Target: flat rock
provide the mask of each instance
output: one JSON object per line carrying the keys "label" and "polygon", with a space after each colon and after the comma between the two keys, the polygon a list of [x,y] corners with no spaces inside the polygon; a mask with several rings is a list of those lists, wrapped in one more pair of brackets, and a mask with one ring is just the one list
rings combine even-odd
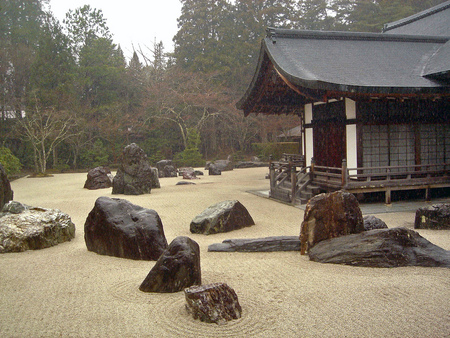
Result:
{"label": "flat rock", "polygon": [[[75,225],[71,220],[70,216],[56,209],[49,209],[37,207],[27,207],[22,204],[20,208],[16,203],[11,208],[5,207],[0,220],[0,253],[13,252],[20,252],[28,250],[34,250],[46,248],[71,240],[75,237]],[[8,209],[13,211],[11,214]]]}
{"label": "flat rock", "polygon": [[335,191],[337,192],[319,194],[310,199],[307,204],[305,210],[304,219],[301,225],[300,237],[301,245],[301,253],[302,255],[309,251],[313,246],[322,241],[327,239],[350,234],[358,233],[364,231],[364,226],[362,214],[357,200],[354,195],[344,191]]}
{"label": "flat rock", "polygon": [[126,200],[106,197],[99,197],[96,201],[94,207],[89,214],[84,225],[85,237],[86,246],[88,250],[99,254],[139,260],[157,260],[167,247],[167,241],[165,237],[162,223],[158,213],[154,210],[135,205]]}
{"label": "flat rock", "polygon": [[406,228],[401,227],[390,229],[377,229],[360,233],[330,239],[322,241],[309,250],[309,256],[312,261],[327,263],[341,264],[368,267],[382,267],[380,268],[411,266],[438,267],[450,267],[450,251],[445,250],[433,244],[414,231]]}
{"label": "flat rock", "polygon": [[229,239],[225,240],[221,243],[212,244],[208,246],[208,251],[213,252],[263,252],[286,251],[300,251],[300,241],[298,236],[276,236],[272,237],[249,239]]}
{"label": "flat rock", "polygon": [[145,279],[140,286],[139,289],[144,292],[171,293],[178,292],[193,285],[201,285],[200,250],[199,245],[189,237],[181,236],[174,239],[160,257]]}
{"label": "flat rock", "polygon": [[198,319],[203,322],[221,324],[241,318],[242,313],[242,309],[239,303],[238,298],[234,290],[225,283],[216,283],[212,284],[197,286],[193,286],[184,290],[186,302],[186,310],[192,315],[194,319]]}
{"label": "flat rock", "polygon": [[250,226],[255,224],[247,209],[237,200],[227,200],[215,204],[207,208],[193,219],[190,225],[190,229],[191,233],[205,234],[206,235],[227,232]]}
{"label": "flat rock", "polygon": [[450,229],[450,204],[446,203],[437,204],[420,208],[416,210],[415,220],[414,227],[416,229],[436,229],[434,230]]}

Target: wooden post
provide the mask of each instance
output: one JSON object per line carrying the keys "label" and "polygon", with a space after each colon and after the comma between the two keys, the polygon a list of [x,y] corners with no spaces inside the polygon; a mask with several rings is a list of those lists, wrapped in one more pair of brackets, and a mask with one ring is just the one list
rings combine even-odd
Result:
{"label": "wooden post", "polygon": [[430,201],[431,199],[431,193],[430,189],[431,190],[429,186],[425,189],[425,197],[426,201]]}
{"label": "wooden post", "polygon": [[294,206],[295,202],[295,198],[297,190],[297,180],[296,167],[291,165],[290,164],[291,178],[291,202]]}
{"label": "wooden post", "polygon": [[348,180],[347,173],[347,164],[346,159],[344,159],[342,160],[342,164],[341,181],[342,179],[341,185],[342,183],[342,188],[345,188],[347,184],[347,178]]}
{"label": "wooden post", "polygon": [[385,194],[385,204],[390,205],[391,203],[391,189],[389,188],[387,188]]}
{"label": "wooden post", "polygon": [[312,183],[314,180],[314,171],[315,161],[313,157],[311,159],[310,174],[310,179]]}

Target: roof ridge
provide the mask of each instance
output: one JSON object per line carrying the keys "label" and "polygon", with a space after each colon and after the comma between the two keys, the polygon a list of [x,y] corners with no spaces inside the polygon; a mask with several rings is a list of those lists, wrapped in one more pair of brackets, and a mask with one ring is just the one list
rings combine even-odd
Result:
{"label": "roof ridge", "polygon": [[277,38],[302,38],[319,39],[352,40],[383,41],[415,42],[428,42],[432,43],[441,42],[446,42],[450,40],[450,37],[436,36],[411,35],[403,34],[388,34],[368,32],[331,31],[308,30],[288,29],[269,27],[266,31],[266,36],[271,39],[274,44]]}
{"label": "roof ridge", "polygon": [[385,24],[383,28],[383,33],[389,30],[391,30],[422,19],[428,16],[430,16],[444,10],[448,8],[450,8],[450,1],[448,1],[441,4],[432,7],[426,10],[417,13],[402,19],[389,23]]}

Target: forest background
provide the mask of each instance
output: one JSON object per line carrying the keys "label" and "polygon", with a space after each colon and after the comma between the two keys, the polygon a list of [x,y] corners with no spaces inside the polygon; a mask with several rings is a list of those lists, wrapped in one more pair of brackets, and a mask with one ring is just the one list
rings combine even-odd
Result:
{"label": "forest background", "polygon": [[246,91],[255,70],[262,40],[268,27],[322,30],[381,32],[384,24],[395,21],[446,1],[444,0],[181,0],[182,11],[178,21],[178,31],[174,38],[174,52],[166,53],[162,42],[152,44],[152,48],[137,48],[130,60],[126,59],[120,47],[115,44],[102,11],[87,5],[69,11],[61,23],[47,10],[48,0],[0,0],[0,161],[11,175],[23,168],[42,174],[48,170],[88,169],[101,165],[116,166],[125,145],[135,142],[145,151],[153,164],[162,159],[174,159],[177,165],[203,166],[206,159],[212,160],[230,155],[239,160],[255,154],[251,144],[283,141],[276,137],[301,123],[298,116],[245,116],[234,106]]}

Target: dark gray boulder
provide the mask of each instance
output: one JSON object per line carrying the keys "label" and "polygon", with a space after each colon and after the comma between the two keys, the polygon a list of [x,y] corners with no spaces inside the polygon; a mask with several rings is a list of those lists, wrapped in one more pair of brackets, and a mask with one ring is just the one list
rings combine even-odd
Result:
{"label": "dark gray boulder", "polygon": [[201,279],[200,254],[200,249],[198,243],[187,237],[181,236],[174,239],[160,257],[145,279],[140,286],[139,289],[144,292],[171,293],[178,292],[193,285],[201,285]]}
{"label": "dark gray boulder", "polygon": [[121,199],[105,197],[99,197],[96,201],[94,207],[87,217],[84,227],[86,245],[88,250],[99,254],[139,260],[157,260],[167,247],[167,241],[165,237],[162,223],[160,218],[156,211],[132,204],[128,201]]}
{"label": "dark gray boulder", "polygon": [[0,163],[0,209],[7,203],[12,200],[13,200],[13,192],[11,188],[10,182],[8,179],[6,171]]}
{"label": "dark gray boulder", "polygon": [[300,251],[300,241],[298,236],[273,236],[275,237],[270,237],[250,239],[229,239],[225,240],[221,243],[215,243],[208,246],[208,251],[213,252],[263,252],[286,251]]}
{"label": "dark gray boulder", "polygon": [[235,291],[225,283],[215,283],[213,284],[193,286],[184,290],[186,302],[186,310],[192,315],[194,319],[198,319],[203,322],[221,324],[225,323],[229,321],[241,318],[242,313],[242,309],[239,303],[237,295]]}
{"label": "dark gray boulder", "polygon": [[227,200],[215,204],[207,208],[193,219],[190,225],[190,229],[191,233],[203,234],[207,235],[211,234],[227,232],[254,225],[255,223],[247,210],[238,200]]}
{"label": "dark gray boulder", "polygon": [[214,164],[210,164],[208,168],[208,174],[211,175],[221,175],[221,170]]}
{"label": "dark gray boulder", "polygon": [[114,194],[137,195],[149,193],[151,192],[152,187],[160,187],[157,169],[150,166],[146,155],[142,149],[134,143],[132,143],[124,148],[122,156],[122,162],[113,180],[113,188],[112,193]]}
{"label": "dark gray boulder", "polygon": [[91,190],[101,189],[108,188],[112,187],[113,177],[109,168],[107,167],[96,167],[96,168],[89,170],[85,184],[84,188]]}
{"label": "dark gray boulder", "polygon": [[387,229],[388,227],[385,222],[378,218],[372,215],[368,215],[363,218],[364,226],[364,230],[367,231],[377,229]]}
{"label": "dark gray boulder", "polygon": [[354,195],[344,191],[337,191],[332,193],[320,194],[315,196],[309,200],[306,206],[304,217],[301,227],[300,235],[301,245],[301,254],[305,254],[310,249],[319,242],[327,239],[345,235],[357,233],[364,231],[364,226],[362,214],[357,200]]}
{"label": "dark gray boulder", "polygon": [[406,228],[383,229],[378,229],[364,232],[330,239],[322,241],[309,250],[309,256],[312,261],[327,263],[341,264],[368,267],[379,267],[384,268],[410,266],[439,267],[450,267],[450,252],[433,244],[414,231]]}
{"label": "dark gray boulder", "polygon": [[414,227],[416,229],[436,229],[434,230],[450,229],[450,204],[446,203],[437,204],[420,208],[416,210],[415,220]]}

